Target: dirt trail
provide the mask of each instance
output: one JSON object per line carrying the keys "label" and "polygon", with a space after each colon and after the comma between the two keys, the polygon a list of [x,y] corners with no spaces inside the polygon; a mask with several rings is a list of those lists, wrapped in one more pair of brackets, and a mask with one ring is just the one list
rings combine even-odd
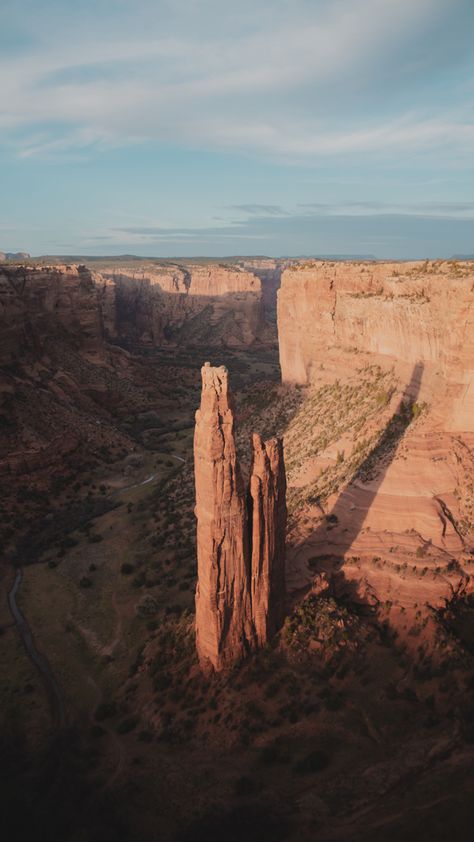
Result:
{"label": "dirt trail", "polygon": [[51,705],[52,717],[57,728],[62,730],[66,721],[64,699],[63,694],[46,657],[37,650],[31,629],[26,619],[19,608],[16,599],[23,577],[22,569],[18,568],[13,585],[8,595],[8,604],[19,633],[25,646],[28,656],[43,678]]}

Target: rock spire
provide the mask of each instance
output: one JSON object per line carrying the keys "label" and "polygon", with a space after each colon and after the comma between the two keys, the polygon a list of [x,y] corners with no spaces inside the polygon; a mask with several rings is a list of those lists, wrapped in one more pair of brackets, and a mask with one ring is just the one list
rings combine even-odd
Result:
{"label": "rock spire", "polygon": [[245,487],[236,453],[234,434],[234,411],[226,367],[212,367],[207,362],[202,369],[202,389],[200,409],[196,413],[194,445],[196,498],[198,576],[196,595],[196,644],[201,667],[218,671],[230,666],[253,650],[265,644],[275,632],[282,620],[285,596],[284,553],[286,521],[286,483],[282,442],[275,437],[264,443],[258,433],[252,436],[252,463],[249,487]]}

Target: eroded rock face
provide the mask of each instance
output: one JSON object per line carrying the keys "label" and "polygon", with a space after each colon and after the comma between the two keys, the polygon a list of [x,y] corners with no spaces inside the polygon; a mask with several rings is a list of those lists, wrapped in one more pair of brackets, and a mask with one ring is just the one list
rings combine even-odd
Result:
{"label": "eroded rock face", "polygon": [[212,367],[207,363],[202,369],[202,387],[201,406],[197,412],[194,442],[197,532],[198,582],[196,593],[196,645],[202,669],[222,670],[241,659],[250,651],[265,644],[281,622],[285,598],[284,551],[286,519],[286,486],[282,442],[277,438],[264,443],[258,434],[253,437],[253,455],[249,494],[245,487],[236,453],[234,434],[234,411],[225,367]]}
{"label": "eroded rock face", "polygon": [[278,295],[278,324],[282,381],[302,384],[317,380],[319,369],[332,349],[381,355],[413,364],[421,361],[425,366],[434,365],[446,378],[455,379],[470,392],[469,405],[474,416],[474,324],[473,301],[474,266],[468,263],[426,261],[407,263],[339,263],[315,262],[286,269]]}
{"label": "eroded rock face", "polygon": [[245,503],[245,490],[236,454],[234,435],[234,413],[228,387],[228,376],[225,367],[215,368],[207,365],[202,368],[202,385],[201,408],[197,411],[194,441],[198,564],[198,582],[196,594],[196,640],[199,659],[204,666],[208,662],[217,669],[222,668],[245,655],[255,644],[252,624],[249,586],[247,521]]}
{"label": "eroded rock face", "polygon": [[157,345],[224,345],[230,347],[248,347],[259,337],[263,324],[263,307],[261,282],[257,276],[243,269],[216,265],[202,266],[180,266],[165,265],[134,270],[105,268],[103,274],[115,283],[117,294],[117,314],[119,331],[123,336],[139,342]]}
{"label": "eroded rock face", "polygon": [[276,437],[264,442],[259,434],[252,434],[252,464],[250,480],[251,516],[252,528],[251,539],[251,587],[252,613],[258,645],[263,646],[273,636],[283,619],[285,590],[285,538],[287,514],[286,509],[286,478],[284,464],[282,440]]}
{"label": "eroded rock face", "polygon": [[115,336],[115,291],[112,283],[83,266],[58,266],[52,267],[27,267],[3,266],[0,272],[0,324],[2,328],[0,340],[0,364],[10,364],[30,347],[40,353],[44,338],[53,336],[56,331],[64,330],[78,343],[85,353],[102,354],[105,336]]}
{"label": "eroded rock face", "polygon": [[0,342],[0,362],[9,363],[22,347],[40,343],[60,326],[75,337],[85,352],[99,353],[105,339],[115,338],[161,347],[223,346],[245,348],[262,339],[264,317],[261,282],[259,278],[242,268],[215,265],[183,266],[164,265],[150,268],[129,269],[109,267],[98,273],[84,266],[58,265],[46,267],[5,265],[0,270],[0,323],[3,327]]}
{"label": "eroded rock face", "polygon": [[[300,467],[289,475],[290,486],[300,489],[305,503],[297,513],[299,525],[290,537],[287,558],[289,587],[301,587],[303,563],[308,563],[306,582],[316,573],[343,564],[344,583],[360,595],[362,579],[366,580],[361,599],[370,602],[368,587],[380,602],[400,603],[405,610],[418,604],[441,605],[460,577],[472,575],[474,527],[474,501],[472,481],[474,460],[474,269],[472,262],[422,262],[404,263],[345,263],[313,262],[285,270],[278,299],[278,324],[283,381],[309,386],[294,393],[304,402],[314,400],[316,406],[330,400],[331,394],[340,394],[332,415],[342,420],[349,404],[344,390],[359,381],[361,402],[368,398],[362,386],[366,371],[383,372],[391,378],[393,390],[381,391],[380,411],[366,427],[362,417],[359,424],[301,457]],[[326,473],[337,472],[338,459],[349,466],[342,485],[330,484],[320,509],[317,495],[304,490]],[[357,452],[372,440],[367,471],[349,468],[357,463]],[[401,405],[412,407],[401,435],[395,433]],[[302,416],[308,426],[314,422],[310,403]],[[296,443],[286,435],[286,446],[291,458]],[[321,521],[321,515],[332,517],[332,522]],[[322,423],[316,410],[314,424]]]}

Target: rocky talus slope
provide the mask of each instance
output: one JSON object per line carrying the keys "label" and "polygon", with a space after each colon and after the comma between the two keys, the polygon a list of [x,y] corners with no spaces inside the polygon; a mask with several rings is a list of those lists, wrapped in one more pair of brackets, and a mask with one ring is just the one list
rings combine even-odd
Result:
{"label": "rocky talus slope", "polygon": [[259,435],[252,436],[253,454],[248,497],[236,453],[234,434],[234,411],[225,367],[214,368],[207,364],[202,369],[202,389],[201,406],[197,412],[194,443],[197,529],[198,580],[196,592],[196,645],[202,668],[220,670],[230,666],[254,649],[266,645],[283,617],[285,590],[284,564],[286,517],[286,483],[281,440],[275,438],[264,443]]}

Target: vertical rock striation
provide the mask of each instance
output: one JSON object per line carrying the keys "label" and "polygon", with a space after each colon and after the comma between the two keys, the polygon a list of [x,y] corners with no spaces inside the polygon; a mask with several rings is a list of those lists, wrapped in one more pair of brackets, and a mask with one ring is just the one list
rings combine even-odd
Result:
{"label": "vertical rock striation", "polygon": [[286,509],[286,478],[284,464],[282,440],[275,437],[265,443],[259,434],[252,434],[252,464],[249,489],[251,506],[250,511],[252,527],[251,538],[251,593],[253,622],[258,646],[263,646],[273,636],[283,619],[285,588],[285,538],[287,514]]}
{"label": "vertical rock striation", "polygon": [[225,367],[212,367],[207,363],[202,369],[202,391],[200,408],[197,412],[194,443],[197,530],[198,581],[196,593],[196,646],[201,667],[218,671],[230,666],[258,647],[264,645],[278,627],[282,617],[285,597],[284,550],[286,519],[286,485],[282,443],[278,438],[264,443],[259,435],[254,435],[252,465],[249,491],[245,487],[235,449],[233,404],[228,384],[228,375]]}
{"label": "vertical rock striation", "polygon": [[202,664],[209,662],[217,669],[242,657],[253,645],[250,598],[248,586],[248,541],[244,486],[236,454],[234,435],[234,412],[228,388],[228,376],[225,367],[214,368],[207,364],[202,369],[202,386],[201,407],[197,410],[194,442],[198,564],[198,582],[196,594],[196,631],[198,655]]}

